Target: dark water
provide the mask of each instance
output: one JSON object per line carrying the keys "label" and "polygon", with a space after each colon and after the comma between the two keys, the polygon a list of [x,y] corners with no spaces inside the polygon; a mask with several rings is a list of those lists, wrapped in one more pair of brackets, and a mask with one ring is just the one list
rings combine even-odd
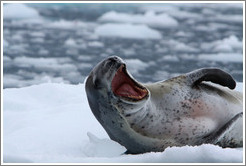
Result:
{"label": "dark water", "polygon": [[[243,81],[243,65],[242,56],[243,48],[242,44],[243,28],[242,5],[214,4],[28,4],[28,6],[37,11],[40,17],[28,18],[4,18],[3,31],[4,44],[3,57],[3,75],[4,88],[28,86],[45,82],[64,82],[73,84],[82,83],[93,67],[97,63],[108,56],[117,55],[126,61],[129,67],[130,72],[141,82],[152,82],[162,80],[203,67],[218,67],[230,73],[238,81]],[[141,39],[114,37],[103,37],[95,33],[96,28],[112,21],[99,21],[99,18],[104,14],[110,11],[115,11],[121,13],[144,16],[145,12],[150,11],[155,11],[157,15],[164,13],[178,22],[178,26],[168,27],[163,27],[144,25],[161,34],[161,39]]]}

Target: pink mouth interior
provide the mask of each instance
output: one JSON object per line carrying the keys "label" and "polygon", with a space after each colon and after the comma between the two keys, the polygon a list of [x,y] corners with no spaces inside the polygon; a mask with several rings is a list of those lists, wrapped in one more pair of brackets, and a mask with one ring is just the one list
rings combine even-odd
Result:
{"label": "pink mouth interior", "polygon": [[148,93],[146,89],[142,87],[141,87],[136,83],[127,75],[123,64],[118,70],[115,75],[112,81],[112,85],[111,83],[113,93],[118,96],[119,96],[131,99],[140,100],[144,98]]}

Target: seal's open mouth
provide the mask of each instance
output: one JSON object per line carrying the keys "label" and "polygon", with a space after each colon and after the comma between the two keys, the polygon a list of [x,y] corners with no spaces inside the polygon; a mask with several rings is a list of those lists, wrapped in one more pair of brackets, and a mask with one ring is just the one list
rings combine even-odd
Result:
{"label": "seal's open mouth", "polygon": [[147,89],[140,85],[135,81],[127,74],[125,65],[123,64],[117,71],[112,81],[111,85],[113,93],[118,96],[123,97],[124,99],[136,101],[140,100],[144,98],[148,95],[148,93]]}

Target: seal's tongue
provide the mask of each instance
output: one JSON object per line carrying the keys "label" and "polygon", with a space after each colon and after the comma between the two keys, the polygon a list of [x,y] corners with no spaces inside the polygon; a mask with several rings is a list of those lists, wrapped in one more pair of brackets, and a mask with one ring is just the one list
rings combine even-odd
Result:
{"label": "seal's tongue", "polygon": [[124,70],[125,70],[124,65],[122,65],[118,70],[115,75],[112,81],[111,87],[112,85],[112,90],[114,93],[114,94],[119,96],[133,99],[138,100],[139,100],[145,97],[147,94],[148,93],[146,89],[141,87],[128,76]]}

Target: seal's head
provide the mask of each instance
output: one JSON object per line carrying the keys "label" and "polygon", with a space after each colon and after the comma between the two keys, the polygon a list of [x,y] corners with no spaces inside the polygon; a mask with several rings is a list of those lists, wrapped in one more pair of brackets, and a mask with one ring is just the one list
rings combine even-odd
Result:
{"label": "seal's head", "polygon": [[108,58],[97,64],[93,70],[91,72],[87,80],[86,81],[86,90],[89,101],[90,103],[90,100],[99,100],[99,98],[106,98],[104,99],[111,97],[118,100],[121,100],[127,103],[136,103],[140,102],[145,99],[148,98],[149,94],[148,90],[134,79],[133,78],[127,71],[126,65],[122,59],[116,56],[112,56]]}
{"label": "seal's head", "polygon": [[129,145],[129,138],[126,138],[130,135],[125,132],[132,129],[129,128],[129,122],[127,121],[128,115],[133,113],[144,107],[144,103],[149,99],[149,93],[148,89],[135,80],[127,71],[126,65],[122,59],[116,56],[112,56],[102,61],[96,65],[87,78],[85,87],[89,104],[92,111],[95,116],[107,132],[109,134],[110,138],[124,145],[135,148],[139,144],[132,141]]}

